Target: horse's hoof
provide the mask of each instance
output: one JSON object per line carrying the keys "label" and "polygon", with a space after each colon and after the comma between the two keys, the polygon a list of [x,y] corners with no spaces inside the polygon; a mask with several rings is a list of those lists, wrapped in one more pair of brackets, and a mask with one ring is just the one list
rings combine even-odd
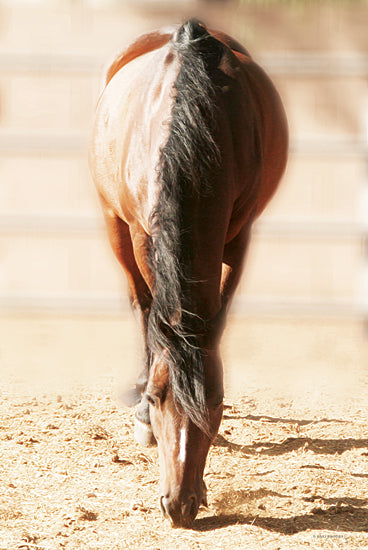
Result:
{"label": "horse's hoof", "polygon": [[134,423],[134,437],[137,442],[141,445],[145,447],[156,446],[156,440],[153,434],[150,424],[145,423],[141,421],[135,416]]}

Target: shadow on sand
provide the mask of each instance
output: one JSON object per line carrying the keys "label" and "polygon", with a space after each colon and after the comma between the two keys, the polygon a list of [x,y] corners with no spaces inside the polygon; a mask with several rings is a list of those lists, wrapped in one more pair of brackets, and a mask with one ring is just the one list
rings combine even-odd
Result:
{"label": "shadow on sand", "polygon": [[327,423],[348,423],[348,421],[339,419],[329,419],[325,418],[317,420],[297,419],[290,419],[286,418],[274,417],[267,415],[252,415],[250,414],[246,415],[226,414],[226,412],[223,416],[223,420],[240,419],[255,421],[265,421],[271,423],[291,424],[293,425],[304,426],[312,424]]}
{"label": "shadow on sand", "polygon": [[317,454],[341,454],[346,451],[354,449],[363,449],[368,448],[368,439],[356,439],[352,438],[342,439],[315,439],[307,437],[289,437],[280,443],[267,441],[254,443],[251,445],[240,445],[229,441],[219,434],[214,442],[214,446],[221,447],[226,447],[231,451],[239,452],[244,455],[265,455],[276,456],[280,455],[303,448],[304,450],[311,451]]}
{"label": "shadow on sand", "polygon": [[[192,528],[197,531],[207,531],[219,529],[233,525],[251,525],[277,533],[284,534],[292,534],[308,530],[324,530],[340,532],[368,532],[368,498],[356,498],[347,496],[340,498],[326,498],[319,495],[304,497],[305,502],[316,502],[316,506],[306,514],[287,517],[278,517],[266,516],[264,511],[260,515],[252,513],[247,514],[236,510],[240,506],[267,496],[272,496],[280,498],[290,498],[292,497],[262,488],[254,491],[250,490],[241,490],[223,494],[221,500],[216,503],[217,514],[196,520]],[[368,449],[368,439],[347,438],[343,439],[315,439],[308,437],[290,437],[281,442],[257,442],[250,445],[240,445],[226,440],[223,436],[219,435],[214,442],[214,446],[227,448],[231,452],[238,453],[244,456],[261,455],[278,456],[300,449],[308,450],[317,454],[332,455],[355,449]],[[364,473],[350,473],[353,477],[367,478],[368,474]],[[306,464],[302,468],[325,468],[319,465]],[[229,513],[223,513],[222,510],[229,510]]]}
{"label": "shadow on sand", "polygon": [[[282,534],[293,534],[308,530],[326,530],[340,532],[368,532],[368,509],[349,505],[333,505],[325,509],[316,508],[313,513],[285,518],[269,517],[263,517],[255,515],[246,515],[237,513],[216,515],[196,520],[192,528],[197,531],[209,531],[219,529],[233,525],[250,525],[258,527],[274,532]],[[343,501],[346,499],[335,499]]]}

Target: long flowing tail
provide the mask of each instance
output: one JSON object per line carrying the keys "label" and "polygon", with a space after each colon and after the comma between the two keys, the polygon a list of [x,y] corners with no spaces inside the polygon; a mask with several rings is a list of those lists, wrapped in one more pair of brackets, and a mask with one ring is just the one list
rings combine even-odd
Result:
{"label": "long flowing tail", "polygon": [[208,414],[205,391],[203,359],[199,343],[200,336],[204,329],[204,321],[198,317],[192,296],[195,283],[193,269],[193,258],[195,254],[196,238],[195,228],[199,197],[211,191],[211,175],[220,163],[220,153],[215,140],[216,123],[215,88],[211,74],[221,59],[224,46],[210,35],[204,26],[195,20],[190,20],[179,29],[171,46],[181,58],[181,68],[175,83],[176,96],[173,108],[169,137],[161,152],[158,169],[160,190],[157,204],[151,216],[150,225],[152,236],[150,263],[154,278],[153,300],[148,327],[148,340],[151,351],[155,354],[167,353],[164,359],[168,362],[172,389],[176,402],[196,425],[209,434]]}

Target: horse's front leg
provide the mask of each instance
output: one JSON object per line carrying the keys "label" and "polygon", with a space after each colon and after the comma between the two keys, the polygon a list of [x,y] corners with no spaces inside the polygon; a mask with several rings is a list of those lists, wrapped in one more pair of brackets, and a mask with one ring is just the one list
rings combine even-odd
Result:
{"label": "horse's front leg", "polygon": [[141,333],[141,346],[143,354],[142,365],[135,387],[124,394],[123,399],[126,405],[133,406],[139,403],[136,413],[135,430],[135,438],[143,445],[155,444],[150,425],[149,406],[145,393],[148,379],[150,361],[150,354],[147,343],[147,328],[152,299],[152,295],[146,280],[137,262],[138,255],[136,249],[138,249],[137,238],[132,239],[131,232],[129,225],[114,214],[102,198],[102,205],[110,243],[115,254],[125,272],[128,281],[130,301]]}
{"label": "horse's front leg", "polygon": [[137,319],[141,334],[141,347],[143,351],[143,365],[136,381],[135,387],[125,394],[125,402],[129,407],[138,404],[135,416],[134,433],[135,438],[138,443],[144,446],[151,446],[156,444],[151,427],[149,407],[149,403],[147,399],[146,390],[149,374],[149,369],[151,361],[151,356],[147,342],[147,333],[148,319],[150,311],[151,299],[148,306],[142,299],[139,301],[132,301],[133,310]]}
{"label": "horse's front leg", "polygon": [[141,401],[147,386],[150,361],[150,355],[147,343],[147,328],[149,313],[149,306],[145,307],[142,303],[136,302],[130,291],[130,302],[139,328],[140,336],[141,362],[141,367],[134,388],[124,393],[123,398],[124,404],[128,406],[135,406]]}

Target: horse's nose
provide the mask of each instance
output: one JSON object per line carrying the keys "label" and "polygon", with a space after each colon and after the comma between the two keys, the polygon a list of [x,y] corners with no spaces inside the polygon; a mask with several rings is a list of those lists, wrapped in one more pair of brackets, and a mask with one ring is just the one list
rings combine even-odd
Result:
{"label": "horse's nose", "polygon": [[161,510],[164,516],[171,521],[173,526],[182,526],[187,527],[192,523],[198,512],[198,500],[196,495],[192,494],[184,500],[173,498],[169,496],[161,496],[160,503]]}

